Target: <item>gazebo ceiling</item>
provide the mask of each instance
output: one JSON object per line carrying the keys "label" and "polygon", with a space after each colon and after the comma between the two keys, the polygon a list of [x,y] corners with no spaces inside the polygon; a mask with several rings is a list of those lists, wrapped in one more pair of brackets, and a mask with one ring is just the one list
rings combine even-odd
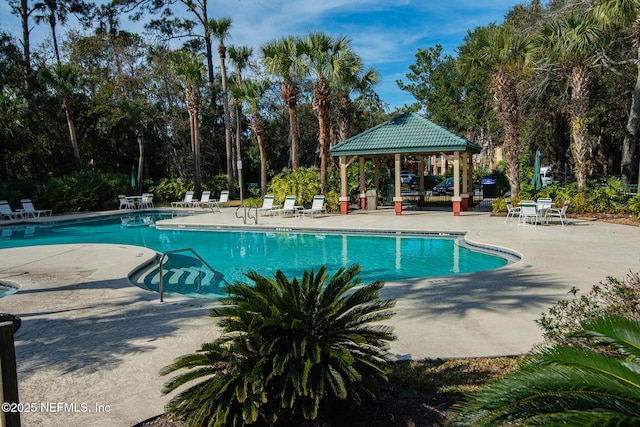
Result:
{"label": "gazebo ceiling", "polygon": [[330,150],[331,156],[351,156],[355,155],[364,156],[390,155],[397,154],[414,155],[461,152],[480,153],[482,147],[456,134],[413,112],[408,112],[399,115],[390,120],[335,145]]}

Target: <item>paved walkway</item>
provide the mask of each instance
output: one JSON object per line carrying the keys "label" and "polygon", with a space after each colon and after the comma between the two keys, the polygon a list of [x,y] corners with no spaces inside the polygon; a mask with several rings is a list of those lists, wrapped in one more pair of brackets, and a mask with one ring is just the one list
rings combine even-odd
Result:
{"label": "paved walkway", "polygon": [[[0,311],[19,315],[24,322],[16,337],[21,402],[36,404],[37,411],[22,414],[23,426],[129,426],[162,412],[168,397],[160,395],[164,379],[157,372],[176,357],[197,350],[202,343],[216,338],[215,324],[206,314],[214,302],[171,296],[159,304],[157,294],[130,285],[128,274],[155,256],[149,249],[123,245],[82,244],[9,249],[0,251],[0,281],[20,286],[20,292],[0,299]],[[397,298],[396,315],[389,321],[398,337],[391,349],[398,359],[505,355],[525,353],[542,340],[535,320],[574,286],[586,291],[608,276],[623,278],[630,271],[640,271],[640,228],[578,220],[563,228],[559,225],[524,227],[487,213],[467,212],[456,218],[449,212],[406,212],[397,217],[392,211],[382,210],[309,218],[259,217],[259,224],[247,224],[254,228],[283,228],[402,230],[465,232],[468,242],[508,249],[521,255],[521,259],[499,270],[456,276],[387,283],[383,296]],[[231,207],[219,212],[167,220],[185,227],[217,227],[244,226]]]}

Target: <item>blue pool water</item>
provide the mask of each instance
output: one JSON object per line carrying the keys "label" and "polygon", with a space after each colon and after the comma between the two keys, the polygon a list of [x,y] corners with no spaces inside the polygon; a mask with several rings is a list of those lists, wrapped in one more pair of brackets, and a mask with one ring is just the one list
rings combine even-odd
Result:
{"label": "blue pool water", "polygon": [[244,273],[250,269],[268,277],[280,268],[289,277],[300,277],[304,270],[316,269],[326,264],[331,274],[340,267],[358,263],[363,267],[361,277],[365,282],[375,280],[390,281],[467,273],[498,268],[507,264],[507,260],[502,257],[461,247],[454,238],[413,236],[399,234],[389,235],[336,234],[330,233],[313,234],[305,233],[239,231],[205,231],[157,229],[146,224],[161,217],[140,217],[126,223],[119,217],[112,217],[54,224],[0,229],[0,249],[25,246],[78,243],[111,243],[143,246],[161,252],[183,248],[192,248],[217,270],[223,273],[226,281],[245,280]]}

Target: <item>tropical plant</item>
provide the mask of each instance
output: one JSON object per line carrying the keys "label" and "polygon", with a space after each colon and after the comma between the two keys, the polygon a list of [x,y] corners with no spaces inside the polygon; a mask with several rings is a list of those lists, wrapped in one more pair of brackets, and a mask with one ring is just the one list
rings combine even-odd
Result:
{"label": "tropical plant", "polygon": [[520,147],[519,140],[520,108],[516,88],[516,72],[528,66],[532,58],[532,50],[530,41],[520,35],[510,26],[501,27],[489,27],[478,33],[476,49],[460,56],[459,62],[463,69],[467,72],[475,68],[490,69],[492,73],[490,86],[493,93],[493,101],[498,120],[503,128],[504,134],[504,140],[503,145],[506,152],[506,159],[508,163],[508,175],[512,197],[517,197],[519,190],[519,159]]}
{"label": "tropical plant", "polygon": [[534,351],[526,357],[523,365],[518,370],[487,386],[453,409],[454,416],[450,426],[542,425],[605,426],[623,425],[627,426],[640,425],[640,387],[638,383],[638,370],[640,366],[640,324],[636,321],[620,317],[607,317],[583,321],[578,335],[592,340],[599,345],[604,345],[615,349],[622,357],[607,356],[592,349],[567,345],[559,345]]}
{"label": "tropical plant", "polygon": [[638,124],[640,117],[640,6],[639,0],[601,0],[596,3],[591,11],[591,16],[598,22],[602,23],[607,28],[615,30],[632,26],[634,35],[632,44],[635,48],[636,77],[626,128],[622,149],[621,174],[623,183],[630,184],[634,172],[633,167],[633,162],[635,150],[638,139]]}
{"label": "tropical plant", "polygon": [[344,63],[340,68],[334,80],[334,85],[337,89],[339,100],[337,119],[338,127],[338,137],[339,141],[343,141],[351,136],[351,120],[353,112],[353,103],[350,96],[352,92],[368,93],[379,80],[379,74],[375,69],[371,68],[365,70],[361,58],[349,51],[345,56]]}
{"label": "tropical plant", "polygon": [[52,88],[62,101],[62,108],[65,114],[69,131],[73,154],[74,164],[76,171],[80,171],[81,167],[80,154],[74,119],[74,96],[76,91],[85,83],[80,69],[72,64],[60,64],[51,69],[47,68],[43,68],[40,73],[41,80],[47,85]]}
{"label": "tropical plant", "polygon": [[324,414],[331,414],[335,405],[346,402],[359,403],[376,396],[376,381],[387,381],[388,341],[396,339],[387,327],[369,324],[391,318],[394,300],[380,300],[381,281],[363,285],[358,277],[360,266],[354,264],[348,268],[342,267],[330,278],[324,265],[316,273],[305,271],[301,278],[288,279],[282,271],[277,271],[271,279],[252,271],[245,274],[254,284],[236,282],[226,286],[227,297],[221,300],[221,306],[211,310],[211,316],[218,319],[223,334],[213,342],[203,344],[199,352],[181,357],[162,370],[162,375],[181,372],[166,384],[164,393],[182,389],[168,404],[167,409],[177,415],[186,416],[188,426],[241,426],[255,423],[270,425],[277,423],[298,425],[305,420],[313,420]]}
{"label": "tropical plant", "polygon": [[282,79],[280,83],[280,95],[287,108],[289,116],[289,137],[291,141],[291,168],[294,172],[299,165],[299,137],[297,111],[298,98],[300,90],[299,81],[306,72],[306,68],[301,60],[301,40],[292,36],[266,43],[262,48],[263,61],[268,72]]}
{"label": "tropical plant", "polygon": [[589,114],[589,58],[597,52],[601,37],[601,26],[586,17],[580,12],[576,11],[567,15],[561,20],[549,19],[542,29],[537,42],[542,52],[543,61],[552,63],[553,73],[557,73],[554,64],[567,64],[571,69],[569,82],[570,92],[569,110],[571,115],[571,132],[572,138],[571,149],[573,156],[573,165],[579,189],[586,187],[587,173],[590,160],[591,145],[589,134],[589,125],[593,120]]}
{"label": "tropical plant", "polygon": [[225,59],[227,49],[224,43],[226,39],[230,36],[229,32],[232,25],[231,19],[227,17],[216,19],[210,19],[207,26],[214,38],[218,39],[218,51],[220,59],[223,104],[224,114],[225,138],[225,144],[227,163],[228,185],[230,193],[233,197],[235,189],[233,182],[233,162],[232,153],[231,130],[230,118],[229,97]]}
{"label": "tropical plant", "polygon": [[198,117],[200,109],[200,91],[203,80],[204,67],[197,57],[191,53],[184,51],[176,51],[171,58],[171,63],[176,74],[182,78],[184,89],[185,101],[189,115],[190,123],[190,142],[193,160],[195,196],[199,197],[201,190],[200,155],[200,145],[199,124]]}
{"label": "tropical plant", "polygon": [[351,57],[350,50],[350,40],[344,37],[333,38],[325,33],[317,32],[310,32],[304,39],[302,47],[307,68],[316,78],[313,97],[313,107],[317,114],[319,130],[320,184],[321,191],[324,193],[327,189],[328,153],[330,141],[331,113],[331,83],[341,72],[342,67],[346,65],[345,59]]}
{"label": "tropical plant", "polygon": [[250,126],[257,139],[260,155],[260,186],[262,198],[266,194],[267,182],[267,159],[264,140],[265,134],[265,121],[260,112],[262,107],[263,99],[265,94],[270,87],[270,83],[266,80],[258,81],[244,80],[241,85],[237,87],[237,91],[248,105],[248,112],[252,114]]}

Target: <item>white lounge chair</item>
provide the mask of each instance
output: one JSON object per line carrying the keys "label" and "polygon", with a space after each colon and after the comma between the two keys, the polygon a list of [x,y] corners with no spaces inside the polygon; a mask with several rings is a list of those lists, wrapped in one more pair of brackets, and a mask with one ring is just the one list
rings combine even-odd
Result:
{"label": "white lounge chair", "polygon": [[274,199],[274,195],[273,195],[268,194],[264,197],[262,206],[259,208],[257,208],[257,212],[264,212],[263,216],[267,214],[265,213],[272,211],[273,209]]}
{"label": "white lounge chair", "polygon": [[220,198],[217,200],[212,200],[211,206],[210,206],[212,210],[216,209],[219,213],[220,211],[220,206],[223,205],[227,205],[229,201],[228,199],[229,197],[229,191],[225,190],[220,192]]}
{"label": "white lounge chair", "polygon": [[22,218],[24,216],[23,215],[22,211],[12,211],[12,210],[9,204],[6,200],[0,200],[0,219],[6,219],[4,218],[13,219],[17,219],[18,217]]}
{"label": "white lounge chair", "polygon": [[311,215],[312,218],[317,214],[322,212],[326,212],[326,208],[324,208],[325,196],[323,195],[316,195],[313,199],[312,205],[310,209],[303,209],[299,211],[303,216],[307,214]]}
{"label": "white lounge chair", "polygon": [[569,200],[566,200],[563,204],[562,208],[550,208],[547,214],[547,218],[551,217],[555,217],[559,218],[563,227],[567,224],[567,219],[566,215],[570,202]]}
{"label": "white lounge chair", "polygon": [[513,206],[510,198],[506,198],[505,202],[508,210],[506,220],[505,218],[505,223],[510,221],[510,219],[520,214],[520,207],[515,207]]}
{"label": "white lounge chair", "polygon": [[282,215],[286,215],[290,213],[293,214],[297,214],[297,211],[302,209],[304,207],[295,205],[296,201],[296,195],[287,195],[282,208],[273,209],[270,212],[271,215],[276,214]]}
{"label": "white lounge chair", "polygon": [[531,225],[536,226],[538,221],[538,217],[537,206],[535,201],[520,201],[520,207],[519,220],[518,225]]}
{"label": "white lounge chair", "polygon": [[21,203],[23,207],[23,215],[34,217],[40,217],[40,215],[48,216],[52,216],[52,209],[35,209],[33,204],[30,199],[21,199]]}
{"label": "white lounge chair", "polygon": [[180,207],[191,207],[193,202],[193,198],[194,192],[192,191],[187,191],[183,200],[184,201],[179,201],[171,202],[171,206],[175,208]]}
{"label": "white lounge chair", "polygon": [[212,203],[212,202],[210,198],[211,193],[212,192],[204,190],[206,191],[203,191],[201,197],[199,201],[193,201],[192,203],[194,207],[203,207],[201,208],[210,207]]}

